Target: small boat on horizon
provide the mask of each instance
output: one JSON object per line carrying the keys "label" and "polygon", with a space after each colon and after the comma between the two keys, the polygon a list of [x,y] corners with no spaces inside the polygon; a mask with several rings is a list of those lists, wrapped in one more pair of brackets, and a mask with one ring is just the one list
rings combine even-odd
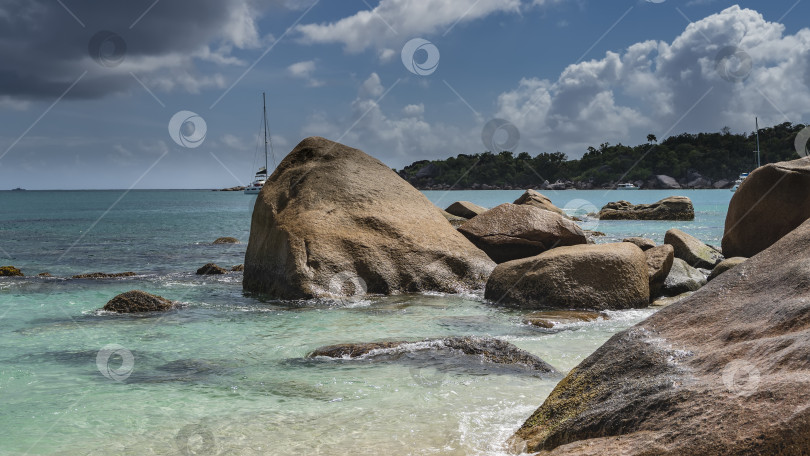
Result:
{"label": "small boat on horizon", "polygon": [[[760,157],[760,144],[759,137],[758,118],[755,118],[756,134],[756,142],[757,148],[754,152],[756,155],[757,164],[757,168],[761,166]],[[749,172],[741,173],[730,190],[732,192],[736,192],[739,187],[744,180],[749,176]]]}
{"label": "small boat on horizon", "polygon": [[637,190],[641,188],[636,186],[632,183],[619,183],[616,189],[619,190]]}
{"label": "small boat on horizon", "polygon": [[18,187],[11,190],[12,191],[24,191],[26,190],[20,187]]}
{"label": "small boat on horizon", "polygon": [[[272,149],[272,144],[268,137],[267,115],[266,108],[266,97],[264,91],[262,95],[263,99],[263,121],[264,143],[264,154],[265,162],[264,166],[257,171],[252,182],[245,188],[244,193],[247,194],[259,194],[265,183],[268,177],[268,144],[270,145],[270,149],[274,156]],[[275,157],[274,159],[274,165],[275,163]]]}

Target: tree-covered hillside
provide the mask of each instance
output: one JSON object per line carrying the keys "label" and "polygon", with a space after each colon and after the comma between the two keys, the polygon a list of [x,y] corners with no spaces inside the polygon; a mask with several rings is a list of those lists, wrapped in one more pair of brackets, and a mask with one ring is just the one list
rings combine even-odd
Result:
{"label": "tree-covered hillside", "polygon": [[[514,153],[507,151],[496,153],[461,154],[444,160],[421,160],[406,167],[398,173],[418,188],[451,188],[458,189],[481,188],[516,188],[543,187],[543,183],[569,182],[568,187],[587,188],[600,188],[614,185],[619,182],[635,182],[643,187],[655,187],[655,175],[665,175],[673,177],[683,185],[696,187],[723,186],[725,181],[733,182],[740,173],[753,170],[756,166],[756,134],[731,134],[727,127],[720,133],[683,134],[670,137],[658,144],[654,135],[648,135],[647,142],[636,146],[601,144],[598,148],[590,147],[581,159],[569,161],[564,153],[543,153],[533,156],[527,152]],[[795,137],[805,125],[784,123],[773,127],[760,129],[761,163],[765,164],[799,158],[794,146]]]}

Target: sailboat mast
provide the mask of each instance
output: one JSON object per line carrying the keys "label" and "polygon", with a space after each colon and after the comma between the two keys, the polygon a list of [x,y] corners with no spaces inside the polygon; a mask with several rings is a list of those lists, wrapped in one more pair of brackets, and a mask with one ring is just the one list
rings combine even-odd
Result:
{"label": "sailboat mast", "polygon": [[263,94],[263,111],[264,133],[264,144],[265,166],[265,173],[268,173],[268,160],[267,147],[268,143],[267,130],[267,125],[266,102],[266,96],[264,91]]}
{"label": "sailboat mast", "polygon": [[761,165],[760,160],[760,147],[759,134],[758,121],[758,117],[755,117],[756,127],[756,138],[757,148],[756,152],[757,156],[757,165],[758,169]]}

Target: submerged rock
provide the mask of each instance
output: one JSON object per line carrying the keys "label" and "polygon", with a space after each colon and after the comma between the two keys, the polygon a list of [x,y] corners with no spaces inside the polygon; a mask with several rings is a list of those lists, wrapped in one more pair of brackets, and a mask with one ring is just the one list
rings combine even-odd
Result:
{"label": "submerged rock", "polygon": [[341,285],[347,281],[360,284],[363,292],[382,294],[405,292],[436,291],[453,293],[481,287],[495,263],[450,225],[427,198],[383,163],[359,150],[321,138],[312,137],[302,141],[286,156],[266,183],[257,199],[251,222],[250,238],[245,256],[243,287],[246,291],[265,293],[280,299],[302,299],[346,296]]}
{"label": "submerged rock", "polygon": [[568,374],[520,428],[512,440],[531,452],[542,451],[544,455],[594,455],[617,454],[629,456],[654,455],[804,455],[810,447],[810,390],[805,387],[810,374],[810,299],[810,275],[806,256],[796,253],[810,251],[810,222],[806,222],[772,246],[735,268],[741,273],[722,274],[693,295],[662,309],[638,325],[615,335]]}
{"label": "submerged rock", "polygon": [[493,271],[486,285],[485,298],[501,304],[533,309],[591,309],[598,310],[642,308],[649,304],[649,282],[645,253],[631,243],[608,243],[610,244],[582,245],[556,248],[534,257],[511,261],[497,266]]}
{"label": "submerged rock", "polygon": [[671,196],[651,204],[641,204],[635,205],[623,200],[616,202],[611,202],[606,205],[599,211],[599,220],[694,220],[694,208],[690,199],[682,196]]}
{"label": "submerged rock", "polygon": [[42,272],[36,275],[39,277],[53,277],[50,273],[46,272]]}
{"label": "submerged rock", "polygon": [[519,205],[504,203],[468,221],[458,230],[497,263],[533,256],[555,247],[582,244],[587,244],[587,238],[581,228],[574,222],[563,218],[560,214],[529,205]]}
{"label": "submerged rock", "polygon": [[132,313],[147,312],[164,311],[172,309],[174,305],[172,301],[162,297],[138,290],[132,290],[116,296],[106,303],[102,310],[121,313]]}
{"label": "submerged rock", "polygon": [[645,251],[650,287],[650,296],[651,300],[661,295],[666,280],[671,270],[674,259],[674,249],[671,245],[666,244],[654,247]]}
{"label": "submerged rock", "polygon": [[810,157],[797,160],[768,164],[754,170],[743,182],[734,194],[729,204],[722,243],[723,254],[727,257],[751,257],[770,246],[797,227],[810,217]]}
{"label": "submerged rock", "polygon": [[219,266],[214,263],[208,263],[196,270],[196,275],[218,275],[225,274],[229,271]]}
{"label": "submerged rock", "polygon": [[552,328],[559,325],[581,322],[588,322],[600,319],[608,320],[609,316],[605,313],[600,312],[567,310],[558,310],[556,311],[541,311],[528,314],[523,316],[523,322],[529,324],[543,328]]}
{"label": "submerged rock", "polygon": [[213,243],[214,244],[239,244],[240,242],[239,240],[233,237],[221,237],[216,239]]}
{"label": "submerged rock", "polygon": [[555,212],[561,215],[566,216],[563,210],[553,204],[549,198],[533,189],[528,189],[520,197],[512,203],[516,205],[528,205]]}
{"label": "submerged rock", "polygon": [[707,280],[706,276],[697,269],[692,267],[683,260],[679,258],[674,258],[671,269],[664,282],[662,293],[667,296],[675,296],[686,292],[698,290],[706,284]]}
{"label": "submerged rock", "polygon": [[478,356],[484,361],[495,364],[524,366],[534,371],[549,374],[556,374],[557,370],[538,357],[507,342],[488,337],[464,336],[466,337],[450,337],[438,339],[428,339],[418,342],[408,342],[404,341],[348,344],[343,344],[321,347],[309,354],[309,358],[321,356],[336,358],[352,358],[396,355],[397,353],[427,350],[457,350],[467,355]]}
{"label": "submerged rock", "polygon": [[678,229],[671,229],[666,232],[664,242],[673,246],[675,257],[679,258],[685,261],[692,267],[699,268],[712,269],[723,260],[723,256],[721,252],[714,248],[702,242],[696,238]]}
{"label": "submerged rock", "polygon": [[711,272],[707,279],[709,282],[721,274],[737,266],[747,260],[747,258],[741,257],[732,257],[722,261],[714,267]]}
{"label": "submerged rock", "polygon": [[1,266],[0,269],[0,276],[24,276],[24,274],[17,268],[13,266]]}
{"label": "submerged rock", "polygon": [[95,279],[114,278],[129,277],[137,275],[135,272],[108,273],[99,272],[95,272],[93,273],[88,273],[84,274],[74,275],[70,278],[77,279]]}
{"label": "submerged rock", "polygon": [[487,209],[483,207],[467,201],[458,201],[447,207],[446,212],[455,216],[461,217],[465,219],[470,219],[487,211]]}

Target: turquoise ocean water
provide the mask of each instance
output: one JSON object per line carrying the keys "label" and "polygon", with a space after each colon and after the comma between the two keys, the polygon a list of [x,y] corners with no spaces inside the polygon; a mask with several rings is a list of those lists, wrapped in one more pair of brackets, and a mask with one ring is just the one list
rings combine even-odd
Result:
{"label": "turquoise ocean water", "polygon": [[[539,356],[566,373],[615,333],[651,315],[653,310],[610,312],[610,320],[573,324],[554,331],[523,326],[519,311],[492,307],[478,295],[410,295],[366,299],[339,306],[261,300],[241,292],[241,273],[202,277],[193,272],[208,261],[227,266],[243,263],[254,197],[230,192],[192,191],[30,191],[0,193],[0,263],[18,266],[28,277],[0,279],[0,454],[162,454],[504,454],[504,442],[544,399],[560,378],[541,378],[473,363],[452,362],[430,355],[405,355],[397,362],[306,360],[305,355],[320,345],[386,339],[414,340],[447,335],[488,335],[503,338]],[[666,230],[675,226],[718,246],[731,193],[727,190],[643,191],[571,191],[545,192],[556,205],[579,217],[619,198],[645,204],[676,193],[692,198],[696,208],[695,222],[624,222],[583,219],[583,227],[606,233],[598,242],[616,241],[628,236],[647,236],[661,243]],[[97,312],[115,294],[138,288],[184,303],[184,308],[160,315],[122,316]],[[462,199],[489,207],[518,198],[520,191],[424,192],[441,207]],[[106,280],[67,279],[71,274],[135,271],[136,277]],[[236,236],[242,245],[211,245],[220,236]],[[30,277],[48,271],[54,278]]]}

